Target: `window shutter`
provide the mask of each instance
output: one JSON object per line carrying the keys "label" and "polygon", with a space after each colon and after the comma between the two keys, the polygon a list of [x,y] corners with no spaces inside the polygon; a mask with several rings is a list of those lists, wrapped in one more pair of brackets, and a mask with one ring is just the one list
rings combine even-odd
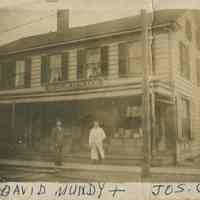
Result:
{"label": "window shutter", "polygon": [[67,80],[68,78],[68,52],[64,52],[62,55],[62,59],[61,57],[62,61],[62,80]]}
{"label": "window shutter", "polygon": [[120,43],[119,46],[119,74],[121,75],[125,75],[127,72],[127,62],[128,52],[128,48],[127,43]]}
{"label": "window shutter", "polygon": [[42,56],[41,59],[42,59],[41,62],[41,82],[42,84],[47,83],[48,79],[48,75],[49,69],[48,71],[49,65],[49,57],[47,56]]}
{"label": "window shutter", "polygon": [[3,89],[4,87],[4,66],[1,62],[0,64],[0,89]]}
{"label": "window shutter", "polygon": [[192,29],[191,24],[189,20],[186,20],[185,25],[186,36],[189,41],[193,40],[192,39]]}
{"label": "window shutter", "polygon": [[196,36],[196,45],[198,50],[200,50],[200,27],[197,27]]}
{"label": "window shutter", "polygon": [[197,59],[196,62],[196,72],[197,82],[197,86],[200,87],[200,59]]}
{"label": "window shutter", "polygon": [[104,46],[102,47],[101,48],[101,71],[103,76],[107,76],[108,74],[108,46]]}
{"label": "window shutter", "polygon": [[180,66],[180,72],[182,76],[183,73],[183,64],[184,66],[183,59],[183,45],[180,41],[179,46],[179,52]]}
{"label": "window shutter", "polygon": [[186,59],[185,57],[186,64],[185,68],[186,66],[186,77],[189,81],[190,79],[190,58],[189,49],[190,48],[186,47]]}
{"label": "window shutter", "polygon": [[79,51],[78,49],[77,56],[77,78],[80,79],[84,78],[84,67],[86,63],[86,54],[84,49],[80,49]]}
{"label": "window shutter", "polygon": [[2,88],[6,89],[8,84],[8,77],[6,68],[6,64],[4,62],[2,65],[2,77],[3,75],[2,80]]}
{"label": "window shutter", "polygon": [[6,79],[7,85],[6,83],[7,87],[8,88],[13,88],[15,87],[16,73],[16,62],[12,61],[7,63],[6,64],[6,77],[7,75]]}
{"label": "window shutter", "polygon": [[25,80],[25,87],[27,88],[31,87],[31,59],[29,56],[27,59],[26,57],[25,64],[25,78],[24,76]]}

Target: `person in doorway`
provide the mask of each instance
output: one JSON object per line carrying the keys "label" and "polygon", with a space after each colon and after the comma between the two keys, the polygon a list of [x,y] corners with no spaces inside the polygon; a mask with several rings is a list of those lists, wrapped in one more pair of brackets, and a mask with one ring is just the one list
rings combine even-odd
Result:
{"label": "person in doorway", "polygon": [[99,122],[98,121],[94,121],[94,125],[92,129],[90,130],[89,137],[89,144],[91,151],[91,158],[92,162],[96,164],[96,163],[101,162],[105,158],[103,146],[103,141],[105,140],[106,136],[104,130],[99,126]]}
{"label": "person in doorway", "polygon": [[62,152],[63,148],[64,132],[64,128],[62,126],[62,122],[59,120],[57,120],[56,123],[56,128],[55,126],[52,130],[52,138],[54,145],[54,159],[55,165],[62,165]]}

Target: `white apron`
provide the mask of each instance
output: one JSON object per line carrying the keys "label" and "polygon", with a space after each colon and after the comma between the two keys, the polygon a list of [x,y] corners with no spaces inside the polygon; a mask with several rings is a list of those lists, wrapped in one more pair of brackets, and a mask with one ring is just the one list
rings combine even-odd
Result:
{"label": "white apron", "polygon": [[99,128],[92,128],[89,135],[89,143],[91,150],[91,159],[93,160],[97,160],[101,159],[99,157],[99,153],[102,160],[103,159],[105,158],[103,146],[103,141],[106,137],[104,130],[102,128],[98,127]]}

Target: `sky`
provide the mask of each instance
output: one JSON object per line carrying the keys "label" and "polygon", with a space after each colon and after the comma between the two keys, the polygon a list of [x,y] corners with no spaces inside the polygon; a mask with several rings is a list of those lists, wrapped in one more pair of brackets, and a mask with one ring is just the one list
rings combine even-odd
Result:
{"label": "sky", "polygon": [[200,0],[132,0],[0,0],[0,45],[7,43],[20,38],[52,31],[56,31],[56,15],[57,9],[70,9],[70,27],[78,26],[95,23],[112,19],[115,19],[123,17],[131,16],[139,13],[142,8],[151,11],[152,9],[152,4],[154,9],[160,9],[187,8],[200,8]]}

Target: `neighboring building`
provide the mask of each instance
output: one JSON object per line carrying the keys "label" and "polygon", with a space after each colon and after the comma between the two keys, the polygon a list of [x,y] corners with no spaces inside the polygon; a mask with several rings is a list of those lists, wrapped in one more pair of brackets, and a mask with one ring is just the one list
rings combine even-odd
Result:
{"label": "neighboring building", "polygon": [[[0,119],[0,140],[12,144],[27,143],[24,148],[28,151],[31,145],[37,145],[37,149],[44,152],[49,150],[50,135],[51,129],[55,122],[56,118],[60,118],[63,122],[66,129],[66,154],[82,155],[84,151],[88,152],[88,136],[92,119],[97,118],[104,127],[108,137],[107,144],[107,154],[119,159],[142,159],[143,153],[143,141],[144,135],[142,129],[142,98],[143,90],[142,83],[143,77],[141,27],[141,15],[81,27],[69,28],[69,12],[61,9],[58,13],[58,32],[50,32],[46,34],[23,38],[0,47],[0,108],[1,112]],[[188,10],[161,10],[154,13],[154,20],[149,32],[149,55],[151,74],[149,80],[150,85],[151,125],[152,132],[151,136],[152,160],[153,164],[167,164],[181,161],[199,155],[200,146],[200,32],[198,11]]]}

